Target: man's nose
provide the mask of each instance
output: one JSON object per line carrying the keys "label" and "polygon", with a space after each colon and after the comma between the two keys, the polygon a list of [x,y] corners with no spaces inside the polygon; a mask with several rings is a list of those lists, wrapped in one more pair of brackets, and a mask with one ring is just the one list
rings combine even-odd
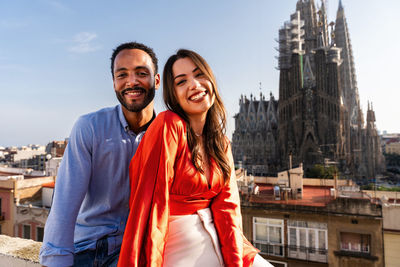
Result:
{"label": "man's nose", "polygon": [[129,78],[128,76],[127,83],[126,81],[128,87],[133,87],[138,84],[138,77],[135,75],[129,75]]}

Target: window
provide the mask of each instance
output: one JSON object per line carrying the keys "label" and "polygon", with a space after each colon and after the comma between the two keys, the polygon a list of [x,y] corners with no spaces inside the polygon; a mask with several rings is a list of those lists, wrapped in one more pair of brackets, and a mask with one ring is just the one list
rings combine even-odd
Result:
{"label": "window", "polygon": [[277,219],[272,219],[257,217],[253,217],[253,236],[254,244],[256,248],[260,249],[261,253],[278,256],[284,256],[283,247],[283,220]]}
{"label": "window", "polygon": [[310,222],[300,221],[288,221],[288,257],[320,262],[327,262],[327,224],[325,223]]}
{"label": "window", "polygon": [[370,247],[371,239],[370,235],[366,234],[362,234],[352,233],[342,232],[341,234],[340,232],[341,246],[341,250],[345,251],[349,251],[366,253],[370,254]]}
{"label": "window", "polygon": [[43,240],[44,232],[44,228],[42,227],[37,227],[36,230],[36,241],[42,242]]}
{"label": "window", "polygon": [[23,225],[23,238],[27,239],[31,239],[31,229],[30,225]]}

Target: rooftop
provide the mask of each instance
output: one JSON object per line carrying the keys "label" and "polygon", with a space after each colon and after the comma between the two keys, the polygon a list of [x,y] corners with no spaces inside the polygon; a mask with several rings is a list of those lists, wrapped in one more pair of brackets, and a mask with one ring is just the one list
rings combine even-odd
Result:
{"label": "rooftop", "polygon": [[271,184],[257,184],[259,187],[259,195],[251,195],[249,199],[249,203],[264,203],[277,204],[296,205],[318,207],[323,207],[327,205],[334,197],[330,195],[331,189],[333,187],[327,186],[303,186],[303,195],[302,199],[286,199],[276,200],[274,194],[274,186]]}

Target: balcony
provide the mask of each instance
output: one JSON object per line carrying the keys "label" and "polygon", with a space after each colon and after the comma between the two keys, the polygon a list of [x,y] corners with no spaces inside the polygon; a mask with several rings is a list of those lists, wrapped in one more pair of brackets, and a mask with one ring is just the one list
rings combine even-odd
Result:
{"label": "balcony", "polygon": [[288,258],[293,258],[305,260],[310,261],[327,263],[328,261],[328,250],[324,249],[318,249],[307,247],[299,246],[288,246]]}
{"label": "balcony", "polygon": [[376,256],[374,256],[369,253],[353,251],[349,251],[341,250],[339,251],[334,251],[334,255],[340,257],[340,256],[347,257],[360,258],[369,260],[374,261],[376,261],[380,259]]}
{"label": "balcony", "polygon": [[283,244],[276,244],[268,243],[254,242],[254,246],[258,249],[259,249],[261,254],[268,255],[283,257],[284,255],[284,248]]}

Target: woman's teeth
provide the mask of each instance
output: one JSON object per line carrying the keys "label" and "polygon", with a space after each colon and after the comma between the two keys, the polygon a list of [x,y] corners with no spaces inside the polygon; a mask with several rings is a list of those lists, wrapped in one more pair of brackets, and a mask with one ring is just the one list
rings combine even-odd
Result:
{"label": "woman's teeth", "polygon": [[202,93],[197,94],[191,97],[190,96],[190,100],[196,100],[206,95],[206,92],[202,92]]}

